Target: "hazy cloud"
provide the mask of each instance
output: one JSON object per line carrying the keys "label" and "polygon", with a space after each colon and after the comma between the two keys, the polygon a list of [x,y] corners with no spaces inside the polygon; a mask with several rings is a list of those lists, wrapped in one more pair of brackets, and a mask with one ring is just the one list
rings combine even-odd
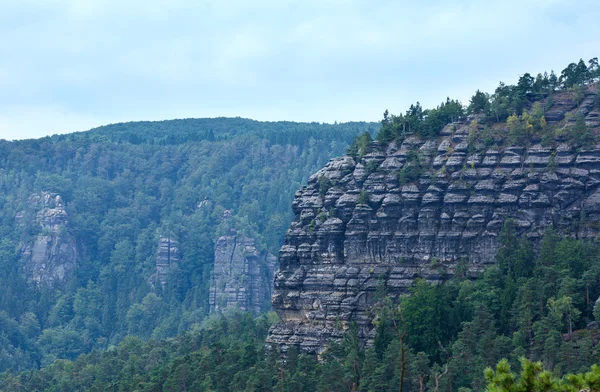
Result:
{"label": "hazy cloud", "polygon": [[36,137],[54,133],[82,130],[107,123],[144,119],[153,120],[188,117],[241,116],[264,120],[332,121],[379,120],[386,107],[395,114],[417,100],[430,107],[450,96],[466,102],[475,89],[493,90],[499,81],[515,82],[519,74],[554,69],[559,71],[569,62],[600,55],[600,5],[594,0],[568,1],[554,0],[454,1],[278,0],[235,1],[131,0],[126,2],[113,0],[28,0],[0,3],[0,138]]}

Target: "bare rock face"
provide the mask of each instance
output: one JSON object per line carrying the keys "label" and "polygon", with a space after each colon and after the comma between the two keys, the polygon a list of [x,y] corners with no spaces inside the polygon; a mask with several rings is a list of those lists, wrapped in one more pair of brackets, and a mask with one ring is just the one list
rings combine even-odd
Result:
{"label": "bare rock face", "polygon": [[178,268],[180,260],[180,254],[178,246],[178,241],[174,238],[160,236],[156,257],[156,272],[152,279],[159,284],[164,291],[166,285],[169,272]]}
{"label": "bare rock face", "polygon": [[[52,288],[64,283],[74,271],[77,265],[78,250],[75,239],[69,231],[68,226],[68,217],[61,195],[45,192],[31,196],[28,202],[29,206],[37,211],[35,218],[36,223],[41,227],[41,231],[33,241],[26,242],[22,248],[21,257],[26,275],[30,281],[41,287]],[[18,219],[23,219],[24,214],[19,214]]]}
{"label": "bare rock face", "polygon": [[261,252],[255,247],[253,238],[233,235],[220,237],[215,246],[214,268],[213,277],[211,283],[209,300],[211,313],[234,307],[257,314],[267,311],[270,307],[270,302],[273,291],[273,278],[277,262],[276,257],[266,252]]}
{"label": "bare rock face", "polygon": [[[266,343],[285,351],[294,344],[302,352],[316,354],[321,353],[329,341],[339,338],[351,322],[357,322],[359,336],[365,343],[374,337],[371,309],[378,286],[383,285],[389,294],[396,298],[406,292],[417,277],[435,284],[453,275],[459,261],[464,260],[469,275],[476,276],[494,262],[500,232],[506,219],[513,219],[519,235],[527,236],[537,247],[545,229],[551,227],[567,235],[593,239],[600,233],[600,145],[577,149],[566,144],[544,147],[538,144],[524,147],[469,145],[467,125],[459,125],[441,132],[443,136],[432,142],[409,137],[400,146],[393,143],[385,147],[373,142],[371,152],[360,159],[345,157],[334,159],[309,179],[308,185],[297,192],[293,204],[295,216],[280,252],[280,268],[276,274],[273,306],[282,321],[270,330]],[[594,111],[585,120],[593,120]]]}

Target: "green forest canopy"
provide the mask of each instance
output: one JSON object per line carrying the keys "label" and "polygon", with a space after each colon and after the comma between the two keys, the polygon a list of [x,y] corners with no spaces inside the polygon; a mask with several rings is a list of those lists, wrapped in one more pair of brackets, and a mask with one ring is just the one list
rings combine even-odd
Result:
{"label": "green forest canopy", "polygon": [[[562,239],[550,230],[545,233],[539,255],[535,255],[528,240],[516,238],[513,224],[509,222],[502,231],[502,245],[498,253],[499,265],[487,270],[482,278],[475,281],[465,278],[460,265],[456,275],[441,285],[431,285],[417,280],[409,295],[394,305],[382,291],[374,308],[377,329],[373,345],[367,348],[362,346],[352,325],[340,342],[332,343],[319,362],[314,356],[301,355],[292,347],[283,362],[277,350],[266,350],[264,342],[269,326],[276,321],[276,315],[270,314],[254,319],[247,313],[234,313],[214,317],[172,339],[144,341],[136,336],[127,337],[118,345],[106,351],[96,351],[73,360],[58,360],[41,370],[4,374],[0,382],[3,391],[84,391],[91,390],[156,391],[399,391],[401,383],[404,391],[516,391],[578,391],[588,386],[598,391],[600,373],[596,365],[600,359],[600,347],[596,344],[600,329],[597,325],[586,329],[589,322],[600,317],[600,306],[595,306],[593,299],[600,295],[600,245],[572,239]],[[519,368],[522,363],[523,371],[519,379],[509,370]],[[540,363],[530,363],[525,357]]]}
{"label": "green forest canopy", "polygon": [[[0,234],[0,325],[3,331],[0,369],[20,370],[49,364],[44,370],[3,375],[2,385],[5,390],[80,390],[111,388],[125,390],[392,390],[405,386],[407,390],[515,390],[498,384],[500,379],[519,383],[506,366],[519,367],[521,356],[533,359],[550,371],[555,383],[571,383],[555,379],[569,372],[582,372],[598,360],[597,327],[591,322],[600,318],[593,299],[599,297],[600,263],[597,244],[562,238],[551,230],[546,233],[538,256],[526,239],[518,239],[510,222],[504,227],[497,264],[474,282],[459,274],[438,287],[416,280],[410,296],[393,305],[383,294],[377,306],[377,333],[373,347],[363,348],[350,328],[342,342],[333,344],[321,361],[292,352],[284,365],[275,352],[264,355],[264,337],[273,317],[256,320],[243,314],[201,322],[206,314],[206,295],[214,237],[230,229],[220,221],[224,210],[231,209],[237,217],[232,224],[271,251],[276,251],[291,217],[289,206],[294,191],[331,157],[340,154],[349,145],[351,155],[364,155],[369,149],[372,134],[383,143],[415,133],[426,138],[436,137],[444,126],[474,114],[487,123],[506,121],[512,143],[529,136],[529,125],[543,137],[546,131],[534,103],[561,91],[569,91],[576,102],[585,88],[599,79],[598,59],[568,65],[558,78],[555,74],[523,75],[515,86],[501,84],[492,95],[477,91],[466,108],[450,98],[437,108],[424,110],[418,103],[396,117],[386,112],[377,136],[378,125],[366,123],[336,124],[261,123],[242,119],[177,120],[175,129],[169,131],[169,122],[115,124],[83,133],[12,143],[0,141]],[[14,217],[32,192],[55,191],[66,199],[74,233],[85,240],[86,256],[72,281],[63,290],[42,294],[26,285],[17,261],[20,241],[36,234],[35,226],[14,230]],[[179,237],[185,266],[165,293],[152,293],[145,281],[153,267],[153,248],[157,235],[166,233]],[[567,136],[575,143],[584,143],[589,136],[585,126],[577,131],[577,123]],[[179,333],[175,339],[145,341],[126,335],[160,339]],[[483,370],[503,359],[496,372]],[[133,307],[143,322],[133,324]],[[206,199],[210,208],[197,208]]]}
{"label": "green forest canopy", "polygon": [[[516,85],[510,85],[500,82],[494,93],[490,94],[477,90],[471,99],[468,106],[464,107],[459,101],[448,98],[437,107],[432,109],[423,109],[419,102],[410,106],[406,112],[391,116],[387,109],[383,117],[381,131],[378,136],[378,140],[385,143],[414,134],[429,138],[437,136],[445,125],[464,120],[467,115],[477,114],[482,115],[481,119],[488,122],[499,122],[508,120],[510,116],[522,116],[524,112],[531,110],[534,102],[546,99],[546,104],[552,105],[552,96],[558,91],[570,91],[575,101],[579,104],[583,98],[584,87],[596,83],[600,78],[600,70],[597,57],[588,61],[588,65],[581,59],[576,63],[571,63],[557,76],[554,71],[541,73],[534,77],[530,74],[526,73],[520,77]],[[544,108],[540,106],[537,110],[542,112],[538,117],[543,116]],[[536,116],[534,107],[532,115]]]}
{"label": "green forest canopy", "polygon": [[[0,338],[0,369],[20,370],[48,364],[57,358],[74,358],[93,349],[106,348],[132,333],[144,338],[164,338],[188,329],[206,316],[215,240],[232,228],[255,239],[259,248],[277,253],[292,216],[290,207],[295,191],[331,158],[342,154],[356,135],[366,131],[377,133],[378,124],[362,123],[327,124],[282,122],[267,123],[237,118],[218,118],[115,124],[80,133],[13,142],[0,141],[0,324],[4,333]],[[40,192],[53,192],[62,195],[69,218],[69,229],[80,244],[80,258],[74,277],[58,290],[38,290],[26,282],[19,258],[23,243],[31,242],[41,231],[32,211],[30,220],[16,224],[15,218],[22,211],[33,208],[27,204],[31,195]],[[152,289],[147,279],[155,272],[156,246],[160,235],[177,237],[182,257],[179,271],[173,272],[165,291]],[[232,211],[231,219],[223,220],[224,210]]]}

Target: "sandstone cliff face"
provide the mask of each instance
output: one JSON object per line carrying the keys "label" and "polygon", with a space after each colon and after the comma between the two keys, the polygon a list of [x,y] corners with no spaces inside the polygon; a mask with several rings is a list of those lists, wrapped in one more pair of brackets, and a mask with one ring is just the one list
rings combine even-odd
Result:
{"label": "sandstone cliff face", "polygon": [[[75,239],[70,233],[68,227],[68,216],[61,196],[53,193],[44,192],[31,196],[28,202],[29,206],[37,211],[35,215],[36,225],[40,225],[41,231],[33,240],[24,244],[22,249],[21,258],[27,278],[32,282],[40,287],[51,288],[59,285],[66,281],[76,269],[78,253]],[[24,218],[21,213],[18,218]]]}
{"label": "sandstone cliff face", "polygon": [[[552,226],[564,234],[593,239],[598,235],[600,216],[600,145],[577,149],[565,143],[547,147],[534,143],[528,147],[506,147],[500,140],[487,146],[480,142],[469,142],[469,125],[455,124],[446,127],[436,141],[409,137],[400,144],[392,143],[388,146],[372,144],[372,152],[357,160],[348,156],[332,160],[309,180],[308,185],[297,192],[293,204],[295,216],[280,252],[280,268],[276,274],[273,304],[282,321],[270,330],[267,344],[279,347],[284,352],[293,344],[303,352],[319,354],[330,340],[340,338],[350,322],[357,322],[360,339],[368,342],[374,335],[371,308],[378,285],[384,285],[390,295],[396,297],[404,293],[417,277],[435,283],[452,275],[459,260],[466,260],[469,275],[475,276],[494,261],[500,232],[506,219],[514,219],[519,235],[527,236],[536,245],[547,227]],[[598,126],[598,111],[593,108],[594,96],[590,92],[578,110],[575,104],[559,100],[551,113],[553,122],[564,120],[566,111],[581,110],[589,126]]]}
{"label": "sandstone cliff face", "polygon": [[211,283],[209,300],[211,313],[233,307],[256,314],[260,314],[270,308],[270,301],[273,291],[273,278],[277,261],[276,257],[265,252],[259,252],[255,246],[253,239],[241,236],[220,236],[215,246],[214,268],[213,277]]}
{"label": "sandstone cliff face", "polygon": [[156,272],[152,280],[159,284],[164,291],[166,285],[169,272],[178,268],[180,260],[180,254],[178,246],[178,241],[174,238],[160,236],[156,257]]}

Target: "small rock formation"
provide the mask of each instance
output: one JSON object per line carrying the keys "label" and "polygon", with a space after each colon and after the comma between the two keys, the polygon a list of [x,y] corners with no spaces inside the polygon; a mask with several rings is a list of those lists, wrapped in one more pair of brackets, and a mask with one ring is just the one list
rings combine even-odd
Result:
{"label": "small rock formation", "polygon": [[178,246],[178,241],[174,238],[160,236],[156,256],[156,272],[152,280],[159,284],[164,291],[165,288],[169,272],[178,268],[180,260],[180,254]]}
{"label": "small rock formation", "polygon": [[[370,152],[361,158],[345,157],[334,159],[309,179],[308,184],[297,192],[292,207],[295,215],[280,252],[280,268],[276,274],[273,306],[282,321],[269,332],[267,344],[285,351],[294,344],[301,352],[319,354],[331,340],[340,339],[350,322],[356,322],[360,339],[367,343],[375,336],[371,312],[377,287],[382,284],[391,297],[396,298],[406,292],[417,277],[433,283],[442,281],[453,274],[459,260],[465,260],[468,275],[476,276],[495,260],[500,232],[506,219],[513,219],[519,235],[527,236],[537,247],[545,229],[551,227],[566,235],[594,239],[600,232],[600,144],[577,149],[565,143],[552,146],[505,146],[501,139],[486,147],[483,141],[469,141],[470,125],[452,124],[444,128],[439,139],[425,141],[413,136],[398,144],[392,142],[388,147],[373,142]],[[564,120],[566,111],[579,110],[589,126],[598,126],[598,111],[592,106],[596,92],[589,92],[579,109],[561,96],[549,114],[552,121]]]}
{"label": "small rock formation", "polygon": [[[78,252],[75,239],[68,229],[68,217],[63,200],[59,194],[43,192],[31,196],[28,202],[28,208],[34,209],[36,222],[42,230],[32,241],[28,241],[22,246],[21,258],[27,278],[40,287],[51,288],[58,286],[67,280],[75,270],[77,263]],[[22,220],[26,218],[27,214],[21,213],[16,217],[23,224]]]}
{"label": "small rock formation", "polygon": [[266,252],[259,252],[255,246],[252,238],[235,235],[220,237],[215,245],[214,270],[210,289],[209,304],[211,313],[234,307],[257,314],[267,311],[271,306],[270,302],[273,291],[273,279],[277,261],[276,257]]}

